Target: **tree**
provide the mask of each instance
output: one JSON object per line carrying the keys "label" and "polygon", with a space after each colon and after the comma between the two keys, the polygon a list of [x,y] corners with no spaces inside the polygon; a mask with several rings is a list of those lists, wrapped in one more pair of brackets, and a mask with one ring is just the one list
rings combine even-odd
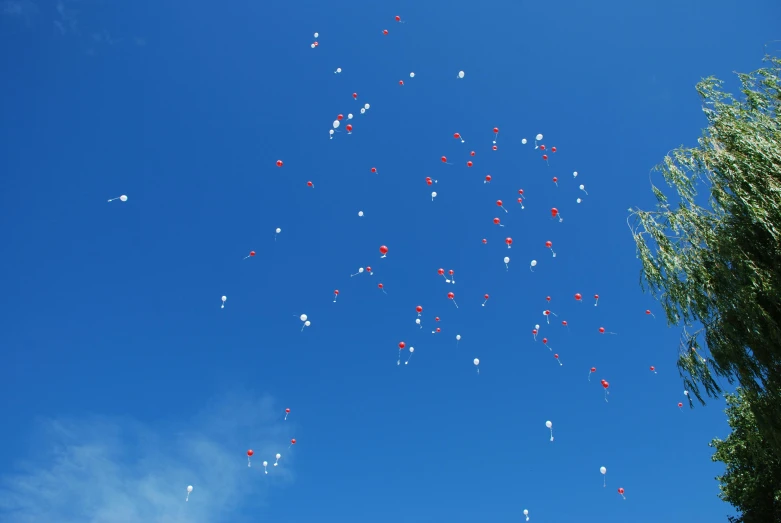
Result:
{"label": "tree", "polygon": [[769,447],[758,429],[752,410],[757,401],[768,401],[767,397],[757,397],[739,387],[735,394],[727,394],[727,416],[732,432],[725,440],[715,439],[708,445],[716,450],[711,459],[715,462],[723,462],[726,467],[725,473],[716,478],[720,483],[720,498],[729,503],[741,512],[741,516],[729,518],[732,523],[762,523],[781,522],[781,461]]}
{"label": "tree", "polygon": [[[659,188],[651,186],[658,201],[655,211],[630,210],[632,232],[642,264],[641,285],[662,303],[669,324],[683,326],[678,368],[693,407],[692,394],[704,405],[703,393],[711,398],[721,395],[720,377],[738,384],[755,398],[781,398],[781,110],[781,59],[766,56],[767,67],[749,74],[739,74],[743,96],[740,100],[722,91],[722,82],[710,76],[696,85],[709,123],[696,147],[675,149],[656,169],[677,193],[678,202],[672,204]],[[757,401],[750,407],[768,444],[781,457],[781,402]],[[705,186],[708,198],[699,197],[697,188]]]}

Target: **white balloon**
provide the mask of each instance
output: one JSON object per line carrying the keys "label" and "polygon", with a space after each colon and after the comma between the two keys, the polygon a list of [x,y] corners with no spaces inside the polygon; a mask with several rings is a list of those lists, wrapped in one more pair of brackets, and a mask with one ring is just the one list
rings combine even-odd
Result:
{"label": "white balloon", "polygon": [[221,297],[222,302],[226,302],[227,298],[226,296],[222,296],[222,299]]}
{"label": "white balloon", "polygon": [[318,38],[319,37],[319,33],[317,32],[314,33],[314,38]]}
{"label": "white balloon", "polygon": [[458,333],[456,336],[457,341],[460,341],[461,337],[460,333],[459,335]]}
{"label": "white balloon", "polygon": [[535,327],[535,329],[539,330],[540,329],[540,325],[538,324],[536,324]]}
{"label": "white balloon", "polygon": [[313,43],[309,46],[314,49],[316,47],[314,43]]}
{"label": "white balloon", "polygon": [[279,459],[281,458],[281,454],[279,453],[277,453],[275,457],[277,458],[275,459]]}
{"label": "white balloon", "polygon": [[370,108],[370,104],[367,103],[364,105],[364,109],[369,110]]}
{"label": "white balloon", "polygon": [[420,325],[421,321],[418,317],[415,321],[416,323],[416,324]]}
{"label": "white balloon", "polygon": [[410,354],[411,353],[414,353],[414,349],[415,351],[414,347],[411,346],[409,349]]}
{"label": "white balloon", "polygon": [[414,78],[415,77],[415,73],[413,72],[410,73],[410,78]]}
{"label": "white balloon", "polygon": [[577,198],[576,202],[578,203],[578,204],[582,202],[581,198]]}
{"label": "white balloon", "polygon": [[361,108],[360,113],[363,114],[364,114],[366,110],[364,109],[366,108]]}
{"label": "white balloon", "polygon": [[600,466],[600,471],[603,475],[606,474],[606,467],[602,466],[601,468]]}
{"label": "white balloon", "polygon": [[303,322],[307,321],[308,316],[305,314],[301,314],[300,316],[300,320]]}
{"label": "white balloon", "polygon": [[125,202],[129,199],[128,198],[126,195],[122,195],[119,197],[120,201]]}
{"label": "white balloon", "polygon": [[189,485],[191,486],[188,486],[186,490],[187,490],[188,493],[191,493],[193,490],[193,486]]}
{"label": "white balloon", "polygon": [[307,328],[308,327],[311,325],[311,322],[307,320],[307,322],[306,320],[304,324]]}
{"label": "white balloon", "polygon": [[536,260],[532,260],[531,262],[531,266],[535,266],[537,265],[537,261]]}
{"label": "white balloon", "polygon": [[463,71],[459,71],[458,76],[458,78],[464,78],[465,74],[465,72]]}
{"label": "white balloon", "polygon": [[504,263],[506,263],[506,264],[510,262],[510,258],[508,257],[504,257]]}
{"label": "white balloon", "polygon": [[431,193],[432,199],[436,197],[437,195],[437,191],[436,193],[435,191]]}
{"label": "white balloon", "polygon": [[527,139],[525,138],[524,137],[521,141],[522,144],[527,144]]}
{"label": "white balloon", "polygon": [[579,187],[580,190],[584,190],[584,186],[582,183]]}
{"label": "white balloon", "polygon": [[264,467],[267,467],[268,466],[268,462],[267,461],[263,461],[263,463],[262,463]]}
{"label": "white balloon", "polygon": [[551,427],[552,429],[552,422],[550,421],[546,421],[545,426],[546,424],[546,427],[550,429]]}
{"label": "white balloon", "polygon": [[538,141],[542,140],[543,139],[543,135],[541,134],[537,134],[535,139]]}
{"label": "white balloon", "polygon": [[329,134],[332,135],[334,134],[334,130],[332,128],[330,131],[329,129]]}
{"label": "white balloon", "polygon": [[529,514],[527,513],[530,512],[526,509],[524,509],[523,513],[525,516]]}
{"label": "white balloon", "polygon": [[336,73],[341,73],[342,71],[342,70],[340,67],[336,69]]}
{"label": "white balloon", "polygon": [[478,358],[475,358],[473,362],[475,366],[478,366],[480,361],[479,360]]}
{"label": "white balloon", "polygon": [[351,113],[349,113],[347,117],[349,119],[347,120],[353,119],[353,114]]}
{"label": "white balloon", "polygon": [[363,217],[364,215],[363,211],[359,211],[358,214],[359,217]]}
{"label": "white balloon", "polygon": [[281,233],[281,228],[276,228],[275,231],[277,234]]}
{"label": "white balloon", "polygon": [[334,120],[333,123],[333,128],[335,129],[339,127],[340,125],[340,121],[338,120]]}
{"label": "white balloon", "polygon": [[577,177],[578,176],[578,172],[576,171],[573,172],[573,177]]}

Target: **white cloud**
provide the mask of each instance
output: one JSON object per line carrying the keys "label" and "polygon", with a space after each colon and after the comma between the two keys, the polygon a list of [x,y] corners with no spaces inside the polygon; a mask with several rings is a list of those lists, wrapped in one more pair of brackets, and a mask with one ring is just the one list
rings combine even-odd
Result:
{"label": "white cloud", "polygon": [[[0,520],[9,523],[48,522],[67,523],[197,523],[252,520],[250,508],[264,502],[270,487],[292,483],[292,456],[286,452],[293,423],[281,421],[283,415],[270,398],[249,401],[244,394],[231,394],[214,401],[187,423],[171,423],[164,426],[149,426],[129,419],[94,417],[79,419],[42,421],[28,459],[19,464],[17,471],[0,479]],[[262,460],[273,462],[276,451],[284,454],[279,467],[269,466],[269,475],[263,473]],[[255,452],[252,469],[246,466],[246,450],[250,444]],[[195,486],[189,502],[185,502],[186,485]]]}

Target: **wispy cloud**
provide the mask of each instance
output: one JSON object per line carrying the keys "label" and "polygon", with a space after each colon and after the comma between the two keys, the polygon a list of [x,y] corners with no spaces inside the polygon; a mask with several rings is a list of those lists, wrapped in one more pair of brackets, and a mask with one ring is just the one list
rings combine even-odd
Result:
{"label": "wispy cloud", "polygon": [[21,30],[29,28],[32,26],[34,18],[39,12],[38,7],[30,0],[0,0],[0,35],[5,34],[12,34]]}
{"label": "wispy cloud", "polygon": [[[271,486],[282,486],[293,481],[291,467],[293,460],[286,450],[293,426],[290,421],[282,422],[279,410],[268,396],[254,401],[243,394],[234,393],[217,399],[191,420],[158,426],[124,418],[92,417],[80,419],[43,420],[39,424],[30,458],[19,464],[17,471],[0,479],[0,520],[9,523],[23,523],[49,521],[61,523],[193,523],[242,520],[239,510],[247,514],[247,502],[262,503]],[[276,451],[284,455],[278,467],[269,467],[269,475],[263,473],[262,460],[273,462]],[[255,451],[252,468],[248,469],[244,454],[249,444]],[[187,503],[185,488],[191,484],[195,489]]]}

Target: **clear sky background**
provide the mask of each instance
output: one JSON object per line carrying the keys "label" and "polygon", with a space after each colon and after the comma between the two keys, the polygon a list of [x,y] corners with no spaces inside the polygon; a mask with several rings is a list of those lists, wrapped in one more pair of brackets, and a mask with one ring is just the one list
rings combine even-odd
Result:
{"label": "clear sky background", "polygon": [[[718,500],[709,440],[727,435],[723,400],[689,410],[675,366],[679,333],[638,285],[639,264],[625,220],[629,206],[652,207],[648,170],[679,144],[694,145],[705,122],[693,85],[711,73],[737,85],[731,73],[759,68],[765,42],[777,38],[781,7],[772,1],[732,2],[418,2],[141,2],[3,0],[0,4],[0,212],[2,222],[0,328],[0,520],[7,522],[431,522],[522,522],[525,508],[534,522],[723,521],[731,508]],[[339,113],[354,113],[353,133],[327,133]],[[557,151],[546,165],[532,143],[537,132]],[[399,341],[417,349],[409,364],[396,366]],[[530,333],[536,323],[563,365]],[[455,285],[436,275],[439,267],[455,270]],[[260,462],[284,455],[266,476]],[[415,325],[417,304],[423,306],[422,329]],[[550,207],[557,207],[565,221],[551,220]],[[253,467],[246,467],[246,449],[254,449]],[[375,274],[349,275],[369,264]],[[609,403],[598,382],[610,381]],[[518,188],[525,191],[524,209],[516,202]],[[301,333],[301,313],[313,323]],[[547,326],[542,310],[558,314]],[[607,466],[605,489],[598,467]],[[105,200],[125,193],[127,202]]]}

